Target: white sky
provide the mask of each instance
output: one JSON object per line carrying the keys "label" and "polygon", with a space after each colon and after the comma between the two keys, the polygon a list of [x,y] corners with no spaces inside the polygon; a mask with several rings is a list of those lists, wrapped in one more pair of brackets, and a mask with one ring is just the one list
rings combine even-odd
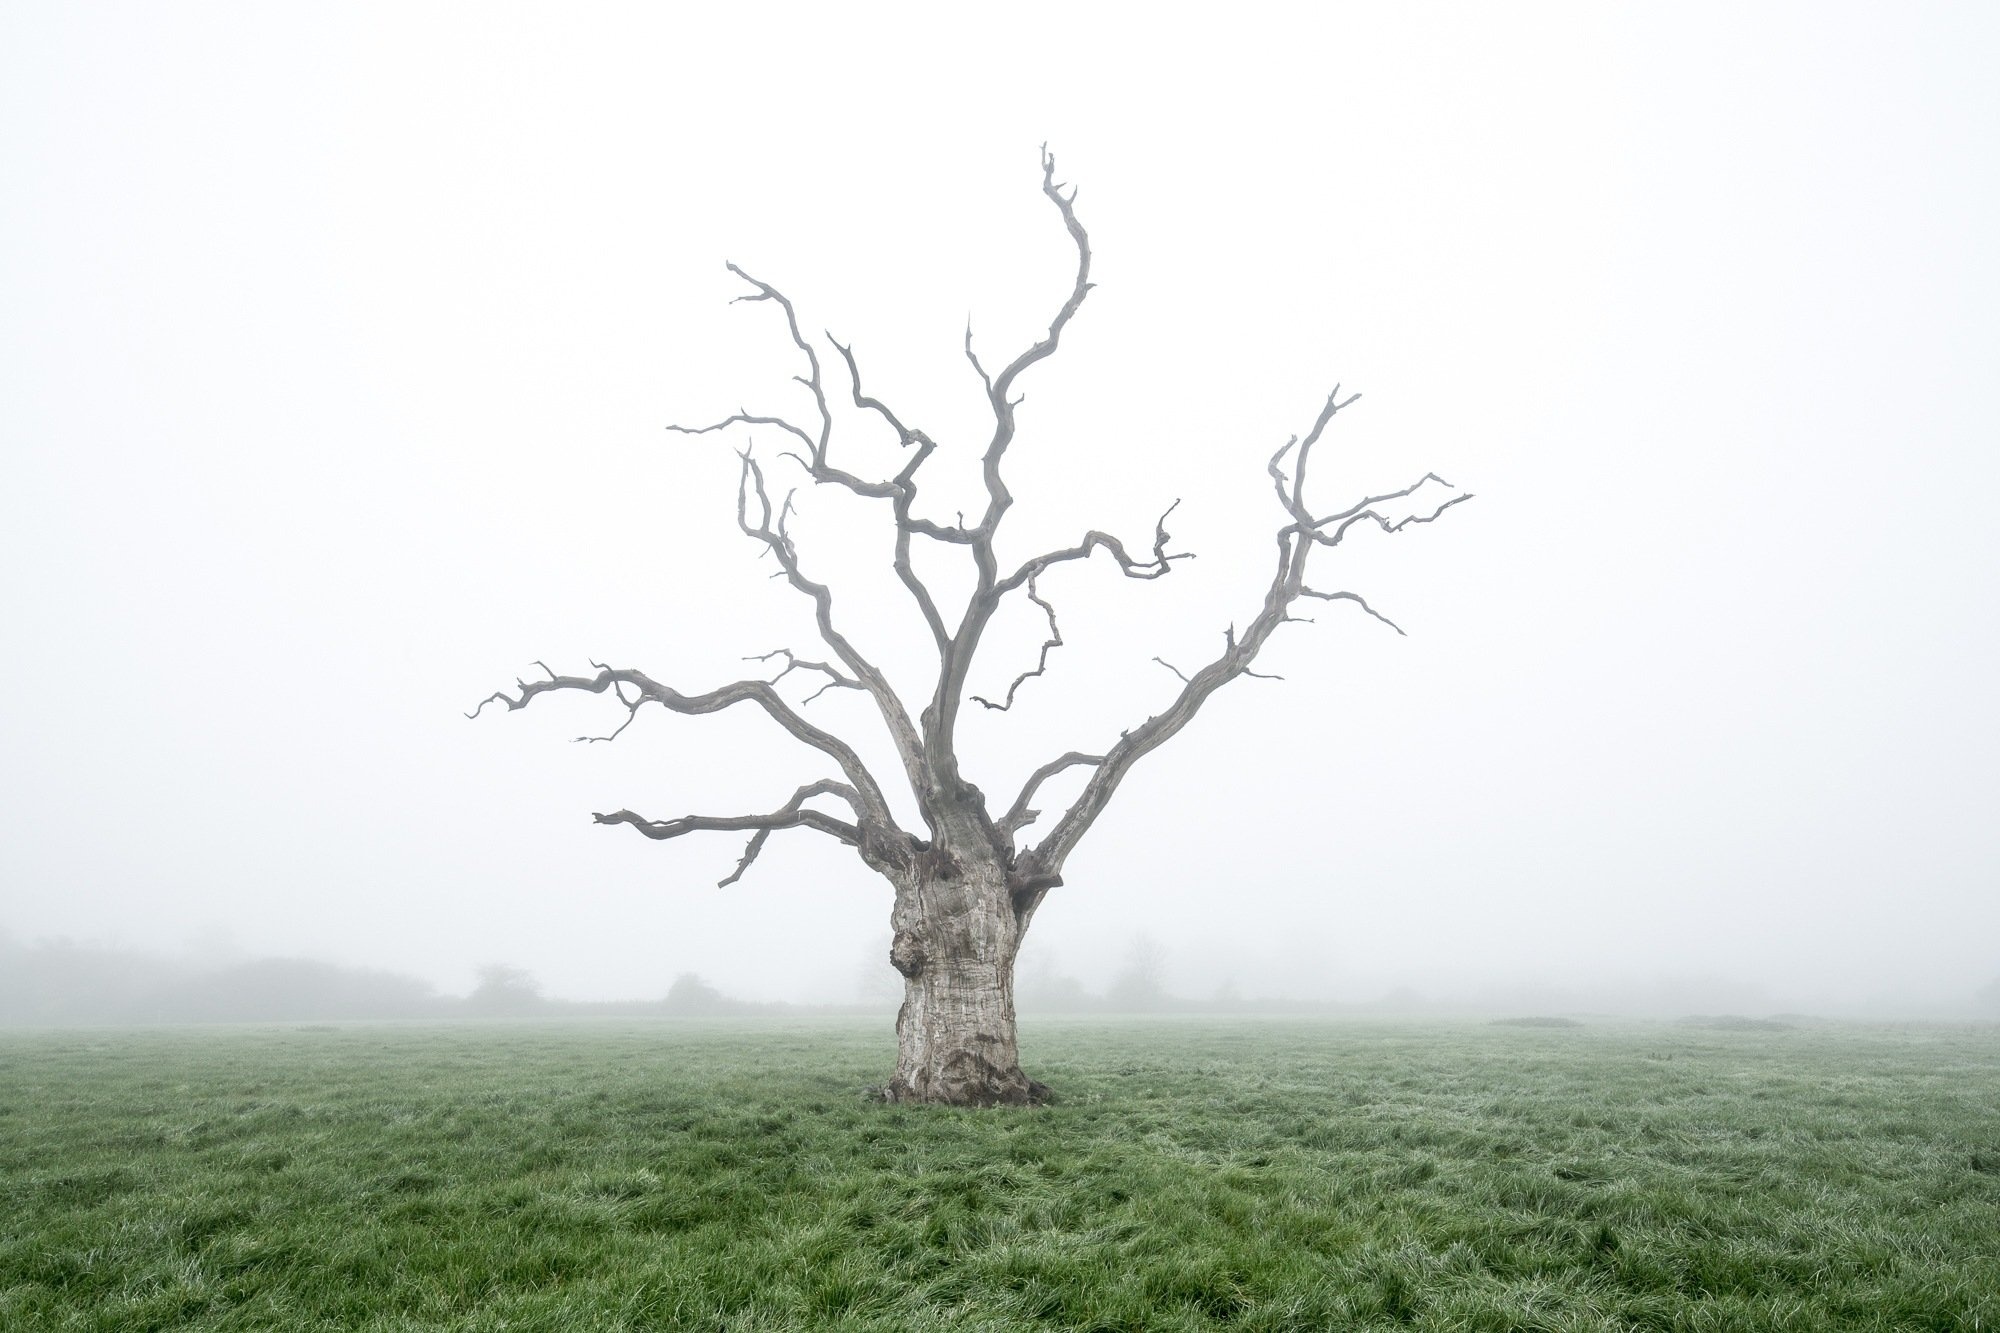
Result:
{"label": "white sky", "polygon": [[[1338,608],[1282,634],[1261,664],[1289,679],[1239,682],[1131,777],[1037,920],[1028,953],[1099,983],[1143,930],[1182,989],[1349,996],[1539,984],[1654,986],[1710,976],[1766,985],[1772,1006],[1960,997],[2000,973],[2000,550],[1989,514],[1999,474],[2000,11],[1986,5],[1233,6],[1204,23],[1075,7],[13,5],[0,9],[0,752],[0,929],[166,948],[201,939],[407,970],[462,989],[479,963],[510,960],[570,997],[656,996],[684,969],[750,996],[852,996],[887,937],[888,889],[831,841],[781,834],[743,884],[715,890],[742,848],[725,834],[661,844],[589,823],[590,810],[732,813],[774,806],[822,766],[752,716],[644,717],[613,747],[563,743],[617,722],[606,700],[557,700],[468,723],[461,712],[540,658],[565,671],[609,658],[695,691],[743,673],[740,655],[809,644],[802,614],[734,531],[729,446],[660,428],[797,404],[793,359],[769,306],[731,306],[730,258],[791,294],[806,324],[853,342],[874,390],[944,442],[931,493],[972,507],[982,402],[958,349],[966,318],[995,364],[1035,338],[1067,289],[1067,240],[1038,187],[1037,145],[1049,141],[1093,239],[1098,284],[1057,357],[1028,373],[1008,548],[1018,557],[1100,525],[1142,542],[1166,502],[1196,562],[1149,586],[1094,566],[1048,580],[1069,641],[1016,715],[970,723],[973,776],[1003,803],[1039,759],[1104,743],[1172,695],[1155,653],[1191,668],[1258,605],[1276,519],[1262,463],[1338,382],[1364,393],[1319,457],[1325,504],[1437,471],[1479,495],[1434,526],[1344,550],[1328,581],[1366,593],[1410,638]],[[884,585],[878,513],[806,499],[808,559],[853,584],[851,623],[917,696],[922,630]],[[1003,689],[1040,639],[1030,617],[990,644],[980,684]],[[866,733],[867,712],[830,695],[814,715]]]}

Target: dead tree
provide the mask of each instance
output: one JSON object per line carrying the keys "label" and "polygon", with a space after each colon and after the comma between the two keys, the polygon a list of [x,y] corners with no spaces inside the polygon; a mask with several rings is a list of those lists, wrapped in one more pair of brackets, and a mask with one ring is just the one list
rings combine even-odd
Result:
{"label": "dead tree", "polygon": [[[993,374],[974,352],[969,329],[964,353],[979,377],[994,425],[982,455],[984,513],[947,522],[918,513],[919,473],[940,445],[864,390],[853,351],[827,336],[845,371],[853,411],[880,419],[908,451],[900,471],[882,480],[846,471],[834,457],[835,412],[816,345],[802,335],[794,306],[780,291],[729,264],[750,289],[740,300],[769,303],[783,313],[814,411],[805,421],[741,411],[707,426],[669,428],[693,435],[761,429],[788,437],[784,458],[812,481],[882,503],[895,526],[893,568],[933,641],[939,669],[930,696],[915,718],[884,674],[840,631],[831,589],[811,576],[790,531],[790,496],[775,501],[761,462],[743,447],[737,501],[738,526],[773,558],[784,579],[812,605],[828,660],[809,659],[784,648],[761,659],[782,664],[770,679],[743,679],[691,695],[633,668],[592,662],[594,673],[525,681],[484,701],[517,710],[554,691],[612,692],[628,713],[614,737],[649,703],[682,715],[754,707],[838,772],[804,784],[769,812],[656,819],[625,810],[593,815],[599,824],[624,824],[660,841],[704,831],[747,832],[748,844],[724,886],[744,875],[774,831],[804,827],[845,843],[894,886],[892,964],[906,981],[898,1020],[899,1058],[886,1092],[894,1100],[983,1105],[1033,1103],[1048,1090],[1022,1073],[1017,1051],[1012,972],[1024,934],[1047,893],[1063,883],[1064,865],[1137,763],[1179,733],[1223,684],[1250,674],[1259,652],[1302,600],[1345,601],[1403,633],[1356,593],[1308,583],[1310,557],[1364,526],[1391,533],[1432,521],[1471,496],[1459,492],[1423,512],[1393,506],[1428,485],[1453,489],[1435,475],[1325,513],[1309,506],[1306,486],[1314,449],[1335,417],[1357,397],[1330,393],[1308,430],[1277,449],[1266,465],[1280,511],[1272,575],[1258,610],[1209,662],[1179,676],[1182,688],[1164,711],[1140,721],[1097,754],[1073,749],[1037,767],[1011,801],[997,812],[961,771],[956,736],[969,697],[989,707],[1010,707],[1023,683],[1041,674],[1061,637],[1037,579],[1052,568],[1104,554],[1130,579],[1156,580],[1186,555],[1170,551],[1166,511],[1148,549],[1135,555],[1118,537],[1092,529],[1071,545],[1004,565],[996,541],[1013,500],[1002,471],[1017,432],[1018,379],[1053,352],[1091,289],[1089,240],[1045,150],[1042,188],[1075,243],[1075,281],[1044,336]],[[923,826],[920,834],[899,826],[882,783],[848,742],[814,723],[776,686],[795,672],[822,680],[820,688],[861,690],[880,715]],[[996,613],[1011,596],[1029,599],[1047,618],[1051,632],[1035,667],[1017,676],[1000,703],[967,695],[968,675]],[[911,561],[919,540],[963,551],[977,577],[963,609],[943,607]],[[1089,770],[1081,792],[1031,846],[1022,835],[1040,820],[1036,793],[1052,778],[1071,769]]]}

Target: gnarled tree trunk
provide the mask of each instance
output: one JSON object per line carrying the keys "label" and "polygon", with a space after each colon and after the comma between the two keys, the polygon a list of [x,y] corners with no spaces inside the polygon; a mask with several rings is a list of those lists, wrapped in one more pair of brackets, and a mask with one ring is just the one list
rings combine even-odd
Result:
{"label": "gnarled tree trunk", "polygon": [[1014,964],[1031,912],[1003,867],[990,856],[960,857],[935,849],[919,857],[908,875],[897,877],[891,961],[905,981],[905,997],[898,1016],[898,1064],[886,1093],[889,1100],[981,1106],[1036,1103],[1046,1099],[1048,1088],[1024,1075],[1019,1065],[1014,1000]]}

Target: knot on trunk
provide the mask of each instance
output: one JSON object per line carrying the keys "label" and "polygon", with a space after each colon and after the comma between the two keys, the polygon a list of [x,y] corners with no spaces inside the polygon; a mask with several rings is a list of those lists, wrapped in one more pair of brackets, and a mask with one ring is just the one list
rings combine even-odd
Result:
{"label": "knot on trunk", "polygon": [[928,960],[928,956],[922,944],[913,931],[899,930],[894,934],[890,955],[890,961],[897,971],[906,978],[913,978],[921,974]]}

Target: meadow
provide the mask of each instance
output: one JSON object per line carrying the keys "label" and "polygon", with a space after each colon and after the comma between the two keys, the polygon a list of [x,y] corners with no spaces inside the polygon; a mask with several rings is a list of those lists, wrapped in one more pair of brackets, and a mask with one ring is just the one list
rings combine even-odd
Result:
{"label": "meadow", "polygon": [[1505,1330],[2000,1329],[2000,1028],[1592,1023],[1576,1027],[1246,1019],[1023,1022],[1024,1062],[1060,1099],[1036,1110],[964,1111],[882,1105],[866,1095],[893,1064],[886,1018],[49,1030],[0,1034],[0,1328],[11,1330],[1011,1330]]}

